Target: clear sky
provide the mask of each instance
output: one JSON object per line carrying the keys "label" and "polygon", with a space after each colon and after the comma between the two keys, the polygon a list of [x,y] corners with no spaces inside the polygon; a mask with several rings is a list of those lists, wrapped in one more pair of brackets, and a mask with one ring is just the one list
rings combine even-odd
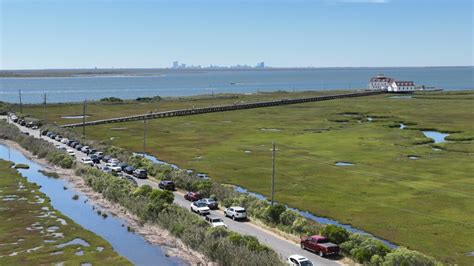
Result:
{"label": "clear sky", "polygon": [[148,68],[169,67],[175,59],[187,64],[216,65],[255,64],[260,61],[265,61],[266,65],[278,67],[303,66],[323,67],[362,66],[434,66],[473,65],[473,34],[474,27],[473,12],[473,0],[250,0],[131,0],[127,1],[99,0],[49,0],[1,0],[0,69],[88,68],[126,68]]}

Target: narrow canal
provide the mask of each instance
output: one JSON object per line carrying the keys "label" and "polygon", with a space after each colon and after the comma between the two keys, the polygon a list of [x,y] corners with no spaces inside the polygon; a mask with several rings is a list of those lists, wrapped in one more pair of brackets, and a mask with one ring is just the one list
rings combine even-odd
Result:
{"label": "narrow canal", "polygon": [[[31,168],[18,170],[30,182],[35,183],[41,186],[40,191],[44,193],[51,199],[51,203],[54,208],[70,218],[83,227],[102,237],[110,243],[116,252],[123,256],[136,265],[185,265],[185,262],[176,257],[167,257],[162,247],[148,243],[142,236],[128,231],[126,222],[120,218],[110,215],[106,218],[99,216],[87,199],[87,197],[77,191],[65,181],[61,179],[56,179],[48,177],[37,171],[43,168],[38,164],[28,159],[19,151],[13,148],[0,144],[0,159],[12,161],[17,164],[28,164]],[[71,199],[75,194],[80,195],[78,200]]]}

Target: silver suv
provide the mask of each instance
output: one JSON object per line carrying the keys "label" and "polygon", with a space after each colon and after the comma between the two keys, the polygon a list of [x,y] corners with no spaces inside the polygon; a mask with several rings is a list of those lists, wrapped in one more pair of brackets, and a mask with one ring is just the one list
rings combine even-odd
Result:
{"label": "silver suv", "polygon": [[248,217],[247,216],[245,208],[237,206],[232,206],[230,207],[225,209],[224,211],[224,215],[233,219],[234,220],[240,219],[244,220]]}

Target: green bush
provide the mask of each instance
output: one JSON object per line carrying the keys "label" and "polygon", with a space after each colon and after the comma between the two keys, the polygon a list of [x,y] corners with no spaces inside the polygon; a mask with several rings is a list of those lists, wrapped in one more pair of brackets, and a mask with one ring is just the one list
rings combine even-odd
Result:
{"label": "green bush", "polygon": [[271,205],[266,208],[265,212],[264,216],[265,215],[264,219],[271,223],[278,224],[280,221],[280,216],[286,209],[287,208],[283,205],[278,203],[277,204]]}
{"label": "green bush", "polygon": [[369,263],[374,255],[378,255],[379,257],[383,257],[391,251],[386,245],[370,236],[366,235],[356,234],[352,234],[347,241],[341,244],[341,249],[343,253],[349,256],[359,263]]}
{"label": "green bush", "polygon": [[120,103],[124,101],[120,98],[114,97],[108,97],[100,99],[101,102],[109,102]]}
{"label": "green bush", "polygon": [[437,261],[433,258],[416,251],[411,250],[401,247],[396,249],[387,255],[386,256],[382,265],[385,266],[403,266],[407,265],[428,266],[434,266],[443,265]]}
{"label": "green bush", "polygon": [[30,167],[29,165],[25,164],[17,164],[13,167],[15,167],[15,169],[29,169]]}
{"label": "green bush", "polygon": [[349,232],[345,229],[339,226],[333,225],[327,225],[322,228],[321,233],[321,234],[329,239],[329,241],[334,242],[332,243],[340,244],[348,240],[350,235]]}

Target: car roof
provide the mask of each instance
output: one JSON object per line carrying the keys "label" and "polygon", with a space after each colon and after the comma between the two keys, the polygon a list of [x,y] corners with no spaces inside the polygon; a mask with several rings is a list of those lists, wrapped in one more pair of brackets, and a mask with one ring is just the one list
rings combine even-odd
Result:
{"label": "car roof", "polygon": [[303,261],[310,260],[305,257],[297,254],[295,254],[288,257],[291,258],[295,259],[299,261]]}
{"label": "car roof", "polygon": [[235,210],[245,210],[245,208],[238,206],[233,206],[229,208],[233,208]]}

